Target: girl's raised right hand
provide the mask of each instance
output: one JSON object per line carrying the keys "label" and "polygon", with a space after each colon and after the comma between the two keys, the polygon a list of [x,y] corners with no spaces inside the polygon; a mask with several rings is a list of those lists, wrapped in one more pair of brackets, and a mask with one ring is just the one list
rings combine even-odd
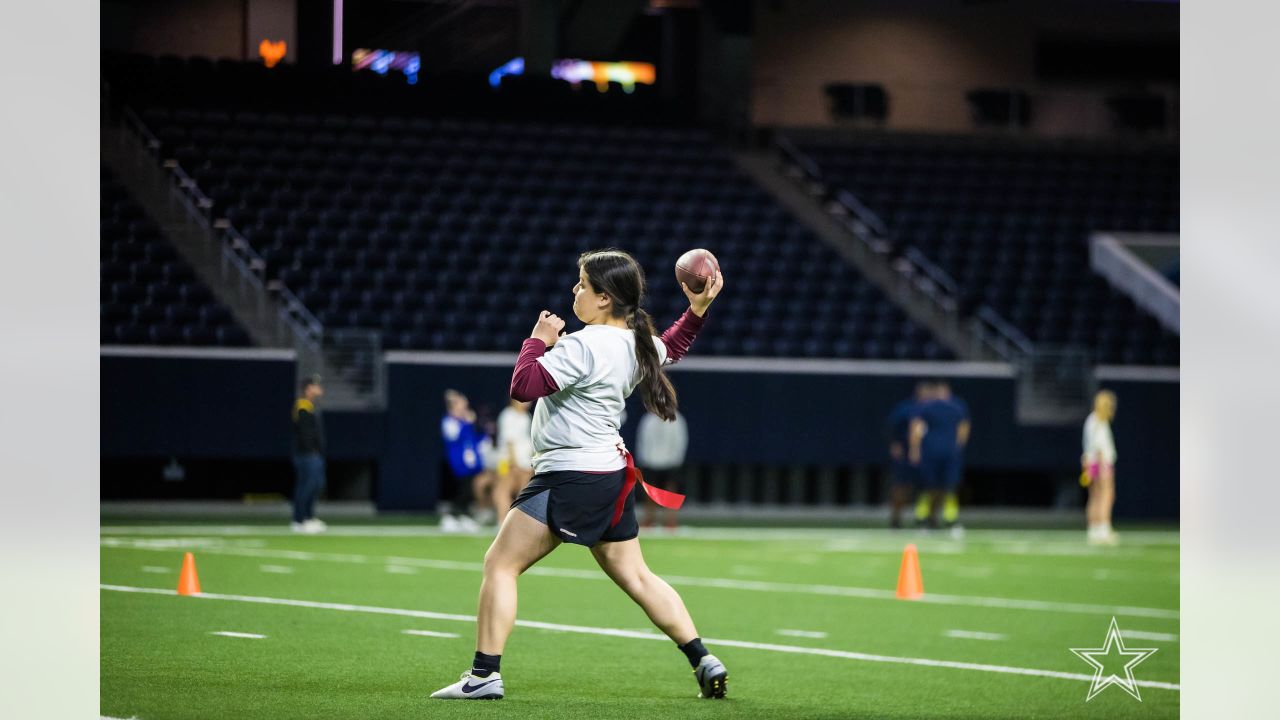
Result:
{"label": "girl's raised right hand", "polygon": [[560,335],[565,325],[565,321],[549,311],[544,310],[540,313],[539,318],[533,329],[530,337],[540,339],[549,347],[553,346]]}

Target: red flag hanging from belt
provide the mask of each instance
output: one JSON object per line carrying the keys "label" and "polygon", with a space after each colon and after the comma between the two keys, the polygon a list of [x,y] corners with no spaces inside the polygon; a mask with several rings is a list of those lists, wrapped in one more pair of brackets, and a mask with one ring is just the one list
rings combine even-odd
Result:
{"label": "red flag hanging from belt", "polygon": [[659,488],[651,485],[644,481],[641,471],[636,468],[632,454],[620,445],[618,450],[624,455],[626,462],[626,468],[625,477],[622,489],[615,503],[615,507],[610,527],[616,526],[620,521],[625,505],[626,500],[638,480],[650,499],[662,507],[673,509],[680,509],[685,499],[684,495]]}

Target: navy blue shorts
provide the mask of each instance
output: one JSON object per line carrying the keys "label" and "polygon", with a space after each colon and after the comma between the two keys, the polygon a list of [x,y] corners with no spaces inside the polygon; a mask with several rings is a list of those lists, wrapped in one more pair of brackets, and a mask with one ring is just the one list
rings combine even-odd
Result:
{"label": "navy blue shorts", "polygon": [[898,485],[915,485],[919,484],[919,468],[910,464],[905,460],[893,460],[891,464],[891,470],[893,482]]}
{"label": "navy blue shorts", "polygon": [[962,475],[962,457],[956,454],[937,457],[924,457],[918,467],[919,487],[926,490],[954,490],[960,483]]}
{"label": "navy blue shorts", "polygon": [[625,468],[607,473],[591,473],[575,471],[558,471],[536,474],[515,499],[511,506],[547,525],[549,530],[562,541],[591,547],[600,542],[614,542],[628,540],[638,536],[639,528],[635,513],[635,489],[628,493],[618,525],[611,525],[616,503],[625,481]]}

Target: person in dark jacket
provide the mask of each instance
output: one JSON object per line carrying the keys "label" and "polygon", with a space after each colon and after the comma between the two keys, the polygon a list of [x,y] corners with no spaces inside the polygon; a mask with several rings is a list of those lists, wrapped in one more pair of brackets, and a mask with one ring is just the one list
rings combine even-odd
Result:
{"label": "person in dark jacket", "polygon": [[320,377],[316,375],[306,378],[301,384],[301,396],[295,401],[292,414],[293,422],[293,462],[296,473],[291,529],[295,532],[316,533],[324,532],[326,524],[314,516],[315,503],[325,484],[325,441],[322,422],[316,403],[324,395]]}

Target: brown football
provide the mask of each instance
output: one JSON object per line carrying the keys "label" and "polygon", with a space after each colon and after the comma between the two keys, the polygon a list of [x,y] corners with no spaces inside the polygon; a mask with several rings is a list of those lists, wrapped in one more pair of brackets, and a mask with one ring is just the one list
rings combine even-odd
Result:
{"label": "brown football", "polygon": [[718,261],[712,253],[705,249],[697,248],[684,253],[677,261],[675,268],[677,281],[685,283],[691,292],[700,293],[705,289],[706,283],[714,278],[719,269]]}

